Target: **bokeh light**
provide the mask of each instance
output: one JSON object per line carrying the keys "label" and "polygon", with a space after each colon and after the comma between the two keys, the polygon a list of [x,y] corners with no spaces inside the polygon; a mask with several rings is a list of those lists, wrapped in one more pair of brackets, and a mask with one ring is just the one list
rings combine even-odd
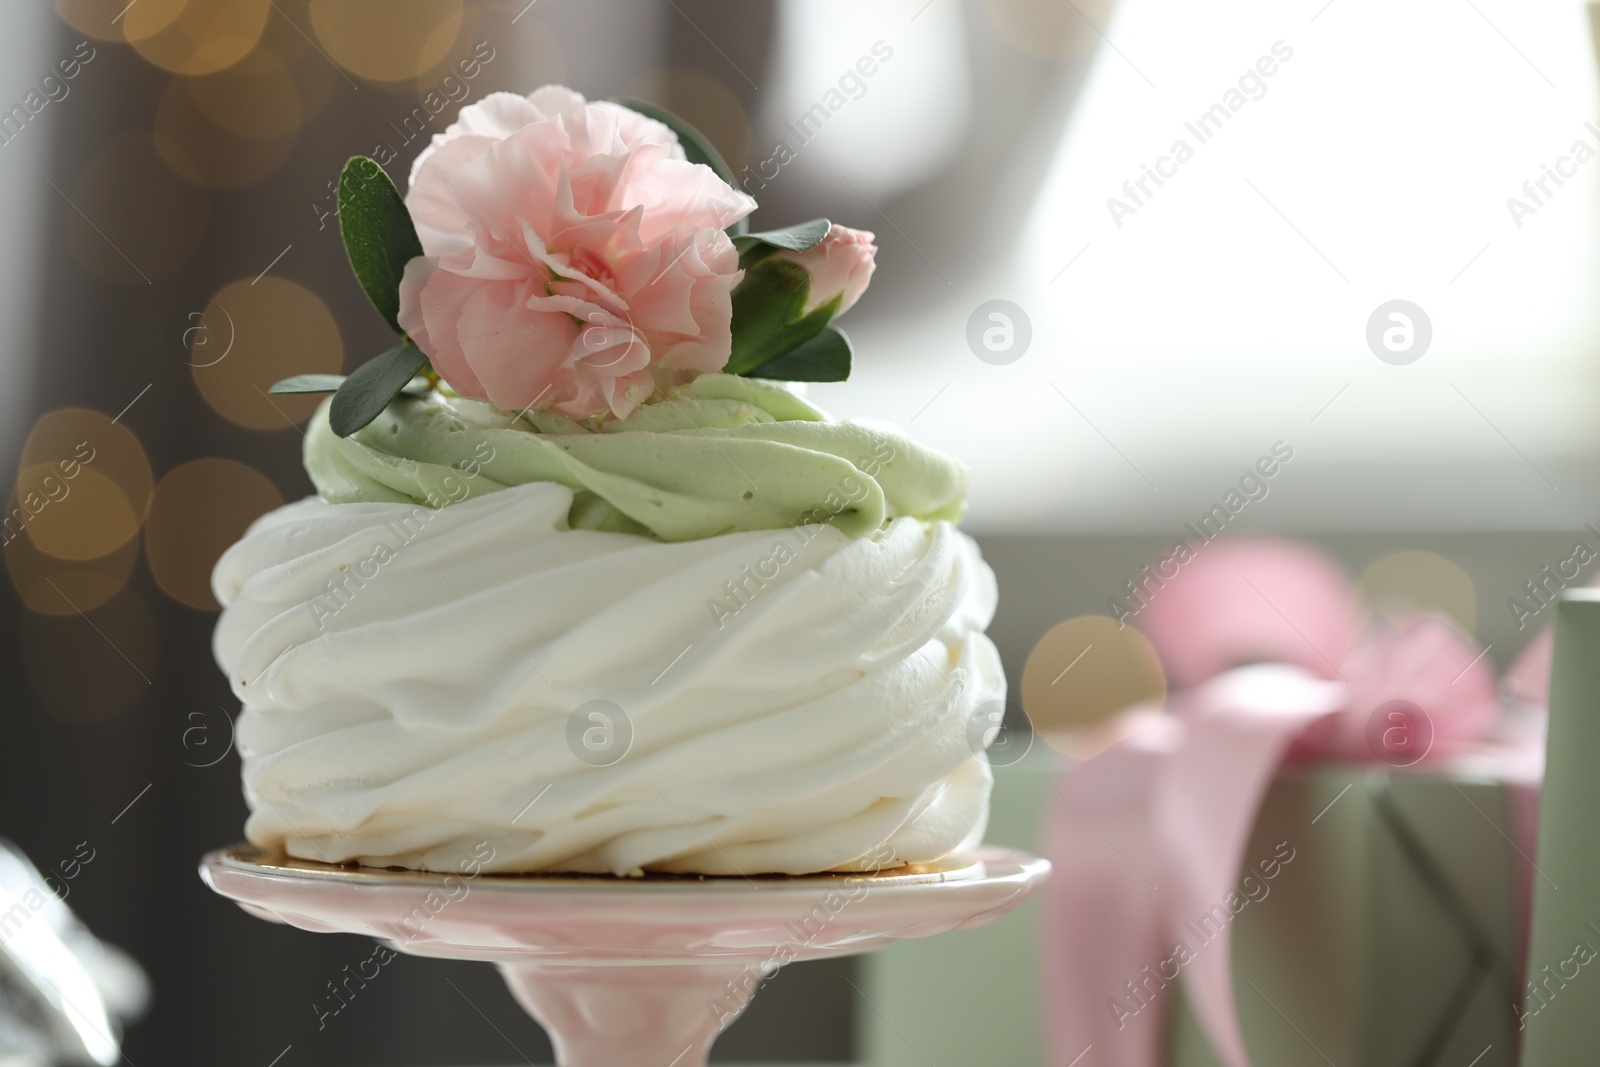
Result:
{"label": "bokeh light", "polygon": [[[139,4],[123,3],[118,17],[125,39],[130,41],[149,37],[170,27],[183,14],[191,0],[140,0]],[[137,13],[132,12],[134,7],[141,8]]]}
{"label": "bokeh light", "polygon": [[683,118],[710,139],[735,173],[739,173],[749,161],[752,136],[750,120],[737,95],[723,82],[697,69],[686,67],[663,67],[644,74],[629,84],[620,95],[656,104]]}
{"label": "bokeh light", "polygon": [[131,504],[114,481],[88,466],[69,479],[53,463],[24,468],[19,474],[12,505],[28,515],[25,534],[38,549],[59,559],[85,561],[104,556],[131,540],[138,533],[139,521]]}
{"label": "bokeh light", "polygon": [[146,527],[146,554],[150,572],[162,590],[177,601],[201,610],[220,610],[210,587],[211,570],[224,551],[238,539],[253,520],[282,504],[282,498],[274,484],[262,474],[242,464],[222,458],[208,458],[185,463],[167,473],[157,486],[154,503]]}
{"label": "bokeh light", "polygon": [[128,5],[126,0],[54,0],[57,13],[66,23],[79,32],[98,40],[120,42],[125,40],[125,30],[122,15]]}
{"label": "bokeh light", "polygon": [[450,56],[463,22],[463,0],[311,0],[310,15],[315,34],[330,56],[351,73],[377,82],[393,82],[415,78]]}
{"label": "bokeh light", "polygon": [[21,535],[6,541],[3,550],[7,574],[24,604],[32,611],[50,615],[65,616],[91,611],[112,598],[127,584],[138,556],[139,539],[133,538],[106,556],[84,561],[62,560],[39,551],[29,536]]}
{"label": "bokeh light", "polygon": [[165,165],[149,135],[129,131],[116,137],[89,162],[70,193],[72,205],[67,210],[67,247],[76,264],[107,281],[144,287],[168,276],[192,258],[204,238],[209,217],[209,200],[203,188],[178,177]]}
{"label": "bokeh light", "polygon": [[272,7],[269,0],[142,0],[124,15],[125,34],[136,50],[150,63],[178,74],[205,74],[224,69],[241,60],[259,43]]}
{"label": "bokeh light", "polygon": [[1109,22],[1115,0],[1079,0],[1064,3],[1059,0],[983,0],[982,9],[999,36],[1012,47],[1029,56],[1053,60],[1090,55],[1101,42],[1101,32],[1095,27],[1103,27]]}
{"label": "bokeh light", "polygon": [[106,555],[133,539],[149,510],[154,479],[142,445],[132,431],[100,412],[79,408],[63,408],[44,414],[35,424],[24,445],[19,462],[19,474],[8,515],[21,506],[29,538],[39,550],[61,559],[83,561]]}
{"label": "bokeh light", "polygon": [[149,690],[157,668],[159,641],[157,627],[146,604],[131,589],[80,615],[75,612],[68,615],[30,613],[22,619],[22,650],[27,676],[40,701],[53,716],[71,725],[85,725],[106,721],[127,710]]}
{"label": "bokeh light", "polygon": [[258,48],[238,63],[220,72],[178,80],[199,109],[216,125],[231,132],[249,137],[275,138],[295,135],[302,123],[302,111],[297,86],[287,67],[277,55],[265,48]]}
{"label": "bokeh light", "polygon": [[1367,567],[1356,585],[1362,599],[1395,626],[1400,627],[1422,614],[1443,615],[1469,636],[1474,634],[1478,616],[1477,594],[1471,578],[1460,566],[1437,554],[1411,549],[1386,555]]}
{"label": "bokeh light", "polygon": [[294,282],[268,275],[255,280],[240,279],[217,292],[190,332],[191,371],[202,397],[222,416],[249,429],[278,430],[303,422],[314,411],[322,397],[269,395],[267,391],[276,381],[298,374],[339,373],[343,360],[343,344],[333,316],[321,299]]}
{"label": "bokeh light", "polygon": [[223,72],[194,78],[175,78],[168,86],[158,107],[152,137],[163,160],[178,176],[200,185],[231,188],[248,185],[267,177],[289,157],[302,119],[298,90],[286,67],[269,53],[259,52]]}
{"label": "bokeh light", "polygon": [[1093,615],[1076,617],[1058,624],[1044,634],[1031,652],[1024,667],[1021,686],[1022,705],[1036,732],[1051,746],[1078,756],[1073,737],[1102,729],[1113,716],[1135,705],[1160,703],[1166,695],[1166,679],[1155,650],[1143,635],[1108,616]]}

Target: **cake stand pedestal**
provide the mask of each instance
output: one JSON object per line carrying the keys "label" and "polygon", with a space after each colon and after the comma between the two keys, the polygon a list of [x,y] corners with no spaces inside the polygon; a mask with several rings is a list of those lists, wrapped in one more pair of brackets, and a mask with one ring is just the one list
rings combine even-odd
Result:
{"label": "cake stand pedestal", "polygon": [[499,967],[517,1000],[550,1033],[560,1067],[703,1067],[715,1037],[739,1015],[763,980],[782,963],[866,953],[900,938],[923,937],[994,920],[1012,909],[1048,875],[1048,861],[991,846],[946,862],[862,875],[607,878],[567,875],[446,874],[339,866],[296,860],[240,845],[205,855],[200,873],[210,887],[255,915],[311,931],[361,934],[413,955],[492,962]]}

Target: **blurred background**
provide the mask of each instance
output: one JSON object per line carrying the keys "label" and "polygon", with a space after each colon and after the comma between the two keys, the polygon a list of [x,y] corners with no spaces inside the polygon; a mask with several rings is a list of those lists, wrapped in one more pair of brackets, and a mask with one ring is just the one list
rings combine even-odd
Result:
{"label": "blurred background", "polygon": [[[401,183],[424,140],[485,93],[563,82],[592,98],[632,95],[678,111],[710,136],[760,203],[758,229],[822,215],[876,232],[881,252],[871,295],[844,323],[858,350],[855,379],[812,392],[834,415],[889,419],[972,466],[970,518],[1003,591],[992,633],[1008,666],[1020,733],[1025,662],[1065,663],[1090,638],[1121,645],[1120,666],[1036,697],[1033,719],[1093,714],[1164,693],[1165,681],[1135,632],[1106,625],[1147,563],[1164,554],[1265,455],[1292,453],[1225,531],[1294,533],[1331,551],[1375,609],[1442,611],[1506,665],[1537,628],[1510,603],[1600,521],[1599,304],[1600,127],[1591,10],[1576,0],[1307,0],[1198,4],[1161,0],[45,0],[10,6],[0,48],[0,460],[9,497],[0,588],[0,828],[46,869],[91,845],[69,903],[150,972],[155,999],[125,1044],[129,1063],[470,1064],[552,1061],[548,1043],[488,968],[405,958],[321,1030],[313,1003],[370,946],[259,923],[207,891],[193,872],[199,854],[242,836],[229,689],[210,658],[210,565],[256,515],[310,491],[298,459],[311,400],[264,393],[289,373],[349,371],[385,346],[385,331],[351,277],[338,236],[331,183],[348,155],[374,154]],[[780,974],[717,1046],[728,1061],[940,1063],[963,1027],[1014,1040],[1019,1063],[1037,1052],[1035,989],[1026,968],[999,984],[984,969],[1030,940],[1026,910],[986,931],[957,934],[944,956],[796,965]],[[1061,757],[1043,744],[999,773],[995,839],[1028,846],[1041,782]],[[971,1011],[965,1020],[927,1018],[916,974],[969,963],[944,993]],[[93,451],[63,496],[52,472],[86,443]]]}

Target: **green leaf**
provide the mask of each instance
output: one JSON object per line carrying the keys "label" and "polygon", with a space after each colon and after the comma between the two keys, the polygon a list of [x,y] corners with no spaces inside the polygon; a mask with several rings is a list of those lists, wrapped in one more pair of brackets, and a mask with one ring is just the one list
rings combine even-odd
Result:
{"label": "green leaf", "polygon": [[[709,166],[729,187],[738,188],[737,180],[731,168],[710,141],[700,131],[680,117],[665,109],[636,99],[619,97],[612,102],[666,125],[677,137],[689,162]],[[744,218],[726,228],[732,236],[743,235],[749,226]]]}
{"label": "green leaf", "polygon": [[732,351],[724,372],[732,374],[766,376],[766,366],[795,350],[822,332],[837,313],[842,299],[842,294],[804,314],[804,308],[810,293],[810,276],[803,266],[786,260],[767,259],[750,269],[733,294]]}
{"label": "green leaf", "polygon": [[358,156],[349,159],[340,177],[338,187],[339,221],[343,242],[354,273],[373,305],[396,332],[405,335],[397,320],[399,309],[399,285],[407,262],[424,254],[410,215],[398,190],[379,164],[367,157]]}
{"label": "green leaf", "polygon": [[294,376],[277,382],[267,391],[271,394],[306,394],[329,393],[337,391],[346,379],[343,375],[307,374]]}
{"label": "green leaf", "polygon": [[407,343],[385,352],[359,368],[345,380],[333,397],[329,411],[329,424],[337,436],[346,437],[372,422],[427,364],[427,357],[416,345]]}
{"label": "green leaf", "polygon": [[747,374],[784,354],[820,330],[828,321],[826,316],[818,322],[801,325],[803,309],[810,291],[810,276],[803,266],[788,261],[769,259],[748,270],[732,296],[732,345],[730,358],[724,369],[727,374]]}
{"label": "green leaf", "polygon": [[741,257],[741,267],[749,267],[777,250],[804,252],[816,246],[822,242],[831,228],[831,222],[824,217],[775,230],[742,234],[734,237],[733,242]]}
{"label": "green leaf", "polygon": [[847,380],[851,371],[852,359],[852,348],[846,336],[836,328],[829,326],[786,354],[762,366],[757,376],[773,380],[815,382],[834,382]]}

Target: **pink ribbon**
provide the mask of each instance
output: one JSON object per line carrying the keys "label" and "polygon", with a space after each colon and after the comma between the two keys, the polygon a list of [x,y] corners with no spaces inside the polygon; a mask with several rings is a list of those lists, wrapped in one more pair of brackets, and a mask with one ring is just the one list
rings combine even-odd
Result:
{"label": "pink ribbon", "polygon": [[[1166,715],[1150,707],[1126,713],[1120,743],[1062,775],[1048,816],[1042,848],[1056,867],[1044,901],[1045,973],[1053,1062],[1062,1067],[1152,1067],[1162,1062],[1176,978],[1226,1067],[1249,1067],[1231,981],[1231,915],[1202,921],[1239,890],[1246,863],[1271,859],[1244,855],[1266,789],[1286,762],[1475,759],[1515,785],[1513,815],[1524,851],[1531,854],[1542,749],[1532,742],[1497,745],[1488,740],[1501,715],[1494,674],[1481,653],[1442,620],[1422,618],[1398,633],[1361,633],[1353,623],[1352,592],[1337,568],[1308,548],[1294,543],[1243,539],[1209,547],[1152,597],[1137,622],[1152,640],[1174,680],[1189,686],[1169,699]],[[1235,666],[1265,658],[1269,665]]]}

